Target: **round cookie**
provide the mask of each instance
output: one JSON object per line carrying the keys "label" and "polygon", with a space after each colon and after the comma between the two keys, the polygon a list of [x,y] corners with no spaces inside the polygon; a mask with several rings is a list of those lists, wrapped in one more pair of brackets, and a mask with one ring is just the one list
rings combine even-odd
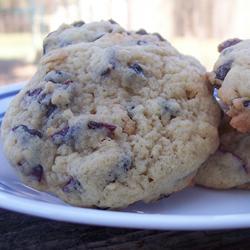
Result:
{"label": "round cookie", "polygon": [[250,134],[243,134],[236,131],[236,130],[229,126],[229,118],[224,118],[224,119],[220,127],[220,144],[219,148],[202,166],[199,170],[197,175],[194,181],[199,185],[211,188],[222,189],[238,188],[243,189],[250,189]]}
{"label": "round cookie", "polygon": [[225,112],[231,119],[230,123],[232,127],[237,129],[240,133],[241,132],[245,133],[250,132],[250,70],[249,66],[250,62],[250,40],[242,40],[235,38],[236,39],[231,39],[221,43],[218,47],[220,54],[219,58],[215,64],[212,72],[209,77],[211,81],[215,86],[215,88],[218,88],[218,98],[220,98],[219,102],[222,108]]}
{"label": "round cookie", "polygon": [[219,110],[208,88],[205,70],[195,58],[182,55],[166,41],[162,41],[157,35],[139,34],[124,31],[120,33],[107,33],[93,42],[80,41],[58,49],[52,49],[41,59],[37,72],[29,83],[13,100],[3,120],[1,133],[6,154],[26,184],[35,188],[54,193],[67,202],[75,205],[88,207],[115,208],[123,207],[140,200],[148,202],[177,191],[189,185],[195,175],[198,168],[218,147],[218,136]]}

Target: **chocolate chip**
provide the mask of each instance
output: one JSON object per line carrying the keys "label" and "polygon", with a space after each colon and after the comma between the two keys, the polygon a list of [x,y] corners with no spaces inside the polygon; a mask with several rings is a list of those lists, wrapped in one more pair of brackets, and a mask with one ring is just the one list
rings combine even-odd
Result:
{"label": "chocolate chip", "polygon": [[170,194],[161,194],[157,200],[161,200],[167,198],[168,198],[172,195]]}
{"label": "chocolate chip", "polygon": [[49,72],[48,72],[45,77],[45,81],[50,81],[54,83],[67,84],[73,81],[71,80],[72,76],[72,75],[64,71],[58,70],[54,70]]}
{"label": "chocolate chip", "polygon": [[115,69],[115,63],[116,62],[112,61],[108,64],[110,65],[106,68],[108,69],[106,69],[102,72],[101,73],[102,78],[104,76],[110,75],[109,74],[112,72],[110,71]]}
{"label": "chocolate chip", "polygon": [[126,174],[132,167],[132,160],[130,156],[128,155],[124,155],[122,158],[113,169],[109,172],[106,180],[110,183],[115,182],[116,180],[126,176]]}
{"label": "chocolate chip", "polygon": [[117,22],[112,19],[107,20],[112,24],[117,24]]}
{"label": "chocolate chip", "polygon": [[41,104],[42,104],[42,103],[47,96],[46,93],[41,94],[38,98],[38,103]]}
{"label": "chocolate chip", "polygon": [[122,159],[119,163],[117,167],[120,168],[125,172],[126,172],[131,168],[132,162],[131,157],[127,155],[122,158]]}
{"label": "chocolate chip", "polygon": [[102,72],[101,75],[102,76],[106,76],[110,74],[111,73],[111,69],[109,68],[108,68]]}
{"label": "chocolate chip", "polygon": [[243,101],[243,106],[249,108],[250,106],[250,100],[247,100]]}
{"label": "chocolate chip", "polygon": [[47,50],[48,44],[44,43],[43,46],[43,54],[44,56],[47,52]]}
{"label": "chocolate chip", "polygon": [[43,172],[43,167],[40,165],[38,165],[32,168],[30,173],[29,175],[33,177],[33,178],[39,182],[42,180]]}
{"label": "chocolate chip", "polygon": [[153,35],[157,36],[160,41],[167,41],[158,33],[153,33]]}
{"label": "chocolate chip", "polygon": [[179,112],[178,110],[173,109],[173,107],[171,107],[166,101],[165,105],[166,104],[164,107],[164,111],[170,114],[170,120],[176,118]]}
{"label": "chocolate chip", "polygon": [[143,40],[138,40],[136,44],[139,45],[143,45],[147,44],[147,41]]}
{"label": "chocolate chip", "polygon": [[230,71],[233,61],[231,60],[226,63],[220,66],[215,70],[216,78],[217,79],[222,80],[222,82],[225,78],[227,74]]}
{"label": "chocolate chip", "polygon": [[35,129],[31,129],[29,128],[25,125],[21,125],[23,124],[19,125],[18,125],[12,128],[12,132],[13,130],[14,132],[21,129],[33,136],[39,136],[37,137],[42,138],[42,133],[39,131]]}
{"label": "chocolate chip", "polygon": [[36,97],[37,96],[41,93],[42,89],[43,88],[37,88],[33,90],[29,90],[25,93],[29,96]]}
{"label": "chocolate chip", "polygon": [[138,63],[134,63],[134,64],[129,65],[129,68],[133,70],[135,73],[139,75],[144,73],[143,69]]}
{"label": "chocolate chip", "polygon": [[46,114],[47,119],[57,108],[57,106],[51,103],[50,104],[46,106],[47,109]]}
{"label": "chocolate chip", "polygon": [[146,30],[144,29],[140,29],[134,33],[137,33],[135,34],[143,35],[147,35],[148,34]]}
{"label": "chocolate chip", "polygon": [[222,52],[223,50],[236,44],[242,41],[241,39],[237,38],[232,38],[234,39],[229,39],[223,42],[218,45],[218,52]]}
{"label": "chocolate chip", "polygon": [[67,135],[69,131],[69,126],[67,126],[62,129],[58,131],[51,135],[52,140],[54,144],[59,145],[67,141],[68,140],[69,140],[68,136]]}
{"label": "chocolate chip", "polygon": [[71,177],[68,182],[64,185],[62,189],[65,193],[69,193],[74,191],[78,191],[82,189],[81,183],[78,180]]}
{"label": "chocolate chip", "polygon": [[97,36],[97,37],[92,40],[92,42],[93,42],[99,39],[105,35],[105,33],[102,34]]}
{"label": "chocolate chip", "polygon": [[116,126],[111,124],[99,122],[91,121],[89,121],[87,125],[89,129],[100,129],[104,128],[109,130],[110,132],[114,132],[114,131],[116,128]]}
{"label": "chocolate chip", "polygon": [[77,21],[71,24],[71,25],[75,27],[80,27],[84,25],[86,23],[83,21]]}
{"label": "chocolate chip", "polygon": [[161,108],[162,108],[161,113],[161,115],[167,115],[170,120],[176,118],[180,113],[180,109],[181,111],[180,105],[175,100],[171,99],[168,100],[161,97],[159,97],[158,100],[158,102]]}
{"label": "chocolate chip", "polygon": [[34,180],[40,182],[42,180],[43,172],[43,167],[39,164],[32,167],[27,161],[23,159],[24,160],[20,160],[22,161],[17,162],[17,165],[19,169],[23,174],[23,175],[31,177]]}

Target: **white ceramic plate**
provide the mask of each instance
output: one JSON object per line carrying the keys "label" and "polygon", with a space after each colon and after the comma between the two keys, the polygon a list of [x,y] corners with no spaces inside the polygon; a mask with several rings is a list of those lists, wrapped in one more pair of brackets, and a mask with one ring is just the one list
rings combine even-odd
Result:
{"label": "white ceramic plate", "polygon": [[[0,144],[0,207],[19,212],[51,219],[86,224],[119,227],[150,229],[184,230],[213,229],[243,228],[250,227],[250,191],[231,190],[229,191],[218,191],[205,189],[196,187],[187,189],[152,204],[146,204],[139,202],[121,211],[112,211],[93,209],[89,209],[74,207],[66,204],[52,195],[47,193],[40,192],[23,185],[19,180],[4,156],[1,143]],[[14,84],[0,89],[0,119],[2,119],[4,113],[11,99],[20,89],[23,84]]]}

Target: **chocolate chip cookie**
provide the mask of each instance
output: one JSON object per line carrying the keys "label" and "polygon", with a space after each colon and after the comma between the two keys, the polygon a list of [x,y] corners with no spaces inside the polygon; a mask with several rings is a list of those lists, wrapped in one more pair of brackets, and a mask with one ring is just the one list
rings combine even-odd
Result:
{"label": "chocolate chip cookie", "polygon": [[219,109],[212,97],[207,82],[205,70],[195,58],[182,55],[158,34],[149,34],[143,30],[136,32],[128,32],[112,21],[98,23],[65,25],[44,40],[44,55],[33,78],[13,100],[4,118],[1,130],[5,153],[26,184],[40,190],[52,192],[70,204],[87,207],[116,208],[123,207],[140,200],[147,202],[177,191],[189,185],[199,167],[218,147],[218,137]]}
{"label": "chocolate chip cookie", "polygon": [[240,132],[245,133],[250,132],[250,71],[249,67],[250,61],[250,55],[249,51],[250,45],[250,40],[241,40],[237,38],[233,38],[235,39],[230,39],[222,43],[218,46],[218,50],[220,54],[219,58],[215,64],[213,72],[211,73],[209,77],[212,83],[218,90],[218,98],[220,98],[220,103],[223,109],[228,116],[231,117],[230,123],[232,127],[237,129]]}

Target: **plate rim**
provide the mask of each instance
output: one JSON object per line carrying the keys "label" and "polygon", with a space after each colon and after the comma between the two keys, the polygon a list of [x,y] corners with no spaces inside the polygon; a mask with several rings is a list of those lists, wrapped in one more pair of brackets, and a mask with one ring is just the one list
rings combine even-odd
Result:
{"label": "plate rim", "polygon": [[44,218],[54,220],[82,224],[101,226],[146,229],[171,230],[208,230],[225,229],[250,228],[250,213],[238,214],[216,215],[171,215],[138,213],[119,211],[110,211],[91,208],[85,208],[61,205],[62,204],[53,204],[41,201],[33,200],[27,199],[29,198],[20,197],[0,191],[0,207],[9,210],[21,213]]}

